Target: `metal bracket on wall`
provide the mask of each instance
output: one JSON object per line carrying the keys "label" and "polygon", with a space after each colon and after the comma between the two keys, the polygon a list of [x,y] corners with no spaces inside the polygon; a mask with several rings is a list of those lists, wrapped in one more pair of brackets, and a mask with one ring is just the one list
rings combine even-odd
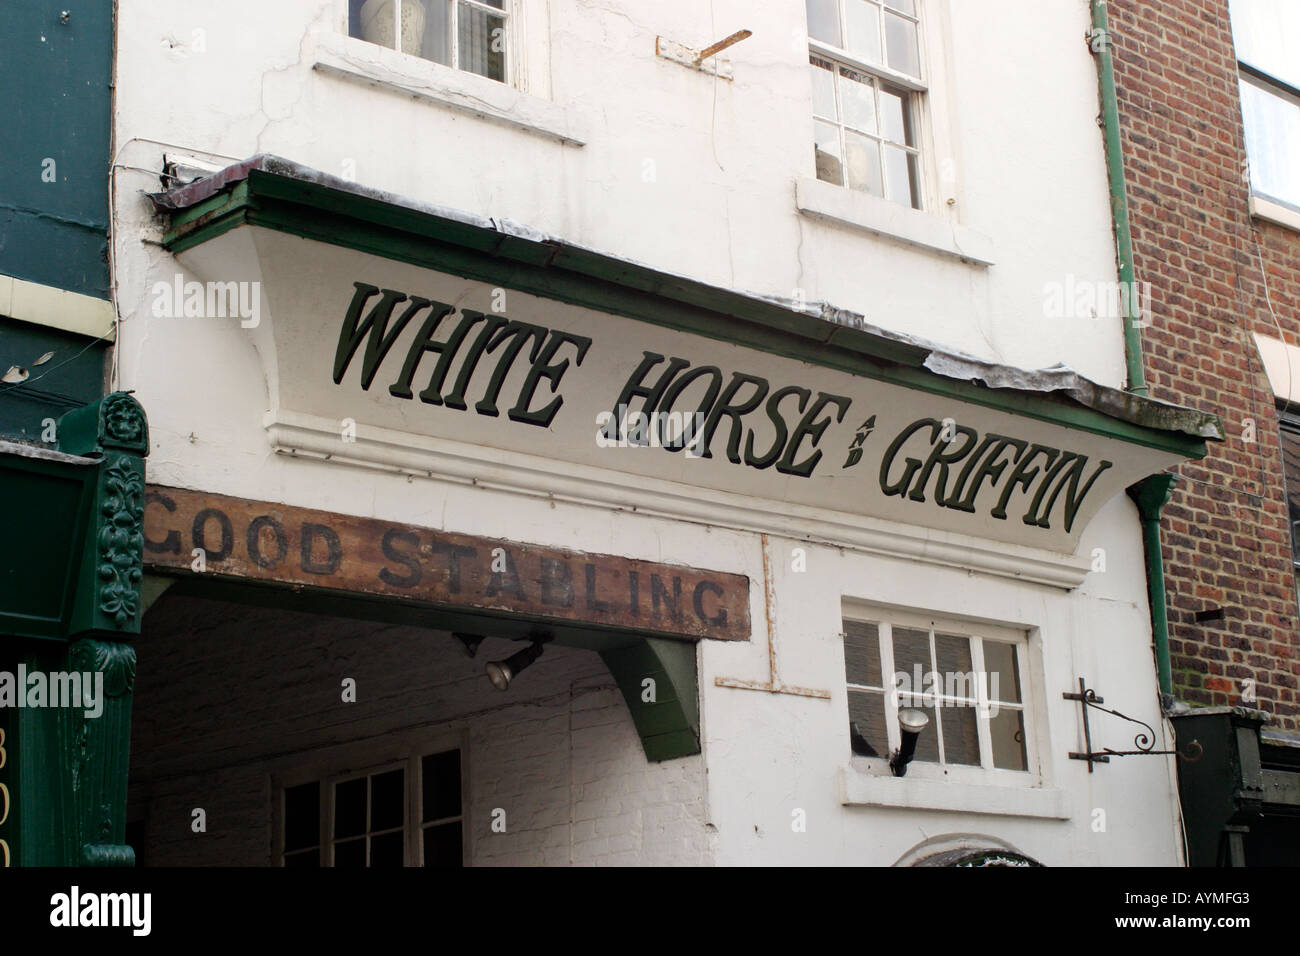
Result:
{"label": "metal bracket on wall", "polygon": [[[1078,693],[1064,692],[1063,699],[1080,701],[1081,705],[1086,752],[1069,752],[1070,759],[1088,760],[1088,772],[1093,773],[1093,763],[1108,763],[1111,756],[1150,755],[1176,755],[1183,760],[1194,762],[1201,757],[1203,750],[1198,741],[1192,740],[1185,746],[1186,753],[1173,750],[1154,750],[1155,732],[1150,724],[1103,706],[1104,698],[1097,696],[1095,690],[1086,687],[1085,679],[1080,677]],[[1136,750],[1120,751],[1105,747],[1098,751],[1093,750],[1089,717],[1089,706],[1146,728],[1146,732],[1139,732],[1134,739]]]}
{"label": "metal bracket on wall", "polygon": [[661,36],[656,36],[656,54],[660,57],[676,62],[684,66],[728,80],[733,80],[734,74],[730,60],[715,57],[723,50],[752,35],[750,30],[740,30],[717,42],[698,51]]}

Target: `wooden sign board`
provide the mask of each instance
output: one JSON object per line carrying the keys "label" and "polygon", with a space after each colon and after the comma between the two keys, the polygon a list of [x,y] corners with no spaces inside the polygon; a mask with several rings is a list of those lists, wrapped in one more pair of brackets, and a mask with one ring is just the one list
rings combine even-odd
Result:
{"label": "wooden sign board", "polygon": [[508,612],[532,619],[623,628],[646,634],[692,639],[747,640],[750,634],[749,583],[747,576],[433,530],[378,519],[358,517],[161,486],[148,486],[145,516],[145,565],[151,567],[400,598],[451,608]]}

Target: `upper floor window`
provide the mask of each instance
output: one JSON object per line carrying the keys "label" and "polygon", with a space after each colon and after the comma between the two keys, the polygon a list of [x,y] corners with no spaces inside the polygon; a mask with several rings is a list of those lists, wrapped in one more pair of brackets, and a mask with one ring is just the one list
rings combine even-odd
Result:
{"label": "upper floor window", "polygon": [[1293,562],[1297,579],[1297,587],[1300,588],[1300,419],[1290,415],[1284,414],[1281,419],[1281,428],[1280,433],[1286,491],[1291,529]]}
{"label": "upper floor window", "polygon": [[924,94],[917,0],[806,0],[813,91],[814,145],[817,178],[917,208],[923,205],[921,185],[921,153],[917,125],[920,97]]}
{"label": "upper floor window", "polygon": [[902,744],[897,712],[902,708],[924,709],[931,721],[917,741],[914,762],[938,764],[944,773],[961,766],[988,771],[1029,771],[1032,765],[1032,749],[1027,730],[1024,635],[1008,629],[938,621],[891,612],[875,620],[845,620],[844,645],[852,753],[859,756],[887,758]]}
{"label": "upper floor window", "polygon": [[1300,55],[1300,4],[1293,0],[1230,0],[1232,29],[1240,71],[1240,93],[1252,191],[1261,197],[1300,209]]}
{"label": "upper floor window", "polygon": [[349,35],[366,41],[503,82],[511,82],[508,52],[512,0],[349,0]]}

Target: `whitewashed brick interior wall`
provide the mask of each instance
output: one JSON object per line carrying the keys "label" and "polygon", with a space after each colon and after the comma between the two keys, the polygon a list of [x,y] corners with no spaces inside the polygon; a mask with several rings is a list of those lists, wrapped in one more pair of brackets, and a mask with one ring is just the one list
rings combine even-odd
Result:
{"label": "whitewashed brick interior wall", "polygon": [[[707,864],[713,862],[713,827],[707,820],[704,761],[700,755],[661,763],[648,763],[622,697],[597,653],[553,646],[503,694],[490,687],[483,662],[505,656],[521,645],[488,639],[472,661],[446,632],[263,609],[205,600],[164,596],[149,612],[138,648],[131,768],[131,817],[146,816],[142,853],[146,865],[269,865],[272,861],[272,771],[318,759],[325,748],[412,731],[435,742],[463,728],[469,733],[466,761],[470,783],[467,828],[472,863],[489,865]],[[341,681],[347,676],[357,680],[357,702],[341,702]],[[206,810],[207,833],[193,833],[192,809]],[[491,832],[492,811],[506,810],[506,833]]]}

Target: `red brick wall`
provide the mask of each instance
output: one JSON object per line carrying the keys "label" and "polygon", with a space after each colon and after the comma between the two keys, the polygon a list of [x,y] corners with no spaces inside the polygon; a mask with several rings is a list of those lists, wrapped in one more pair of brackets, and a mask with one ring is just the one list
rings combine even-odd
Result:
{"label": "red brick wall", "polygon": [[[1300,343],[1300,233],[1251,219],[1243,163],[1246,157],[1227,0],[1119,0],[1110,4],[1137,278],[1150,283],[1152,327],[1142,330],[1150,396],[1219,413],[1229,436],[1225,444],[1212,443],[1208,458],[1185,465],[1162,526],[1169,607],[1171,653],[1176,695],[1194,704],[1248,704],[1273,713],[1279,726],[1300,729],[1298,612],[1276,414],[1271,393],[1251,333],[1280,337],[1266,301],[1256,240],[1262,249],[1274,311],[1289,342]],[[1197,624],[1195,613],[1222,606],[1224,619]],[[1252,679],[1257,703],[1242,697]],[[1255,441],[1249,441],[1249,421],[1255,422]]]}

